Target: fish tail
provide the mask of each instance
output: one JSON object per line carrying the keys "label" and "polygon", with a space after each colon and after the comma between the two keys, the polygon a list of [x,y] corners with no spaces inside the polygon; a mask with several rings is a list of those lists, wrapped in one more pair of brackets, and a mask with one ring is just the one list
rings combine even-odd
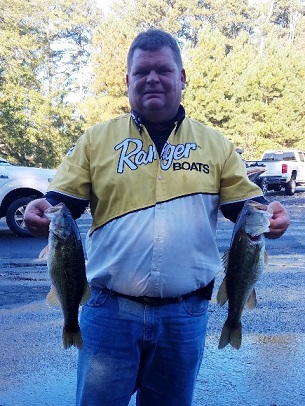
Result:
{"label": "fish tail", "polygon": [[64,349],[67,349],[73,346],[79,349],[82,348],[83,344],[83,343],[80,330],[79,328],[78,331],[74,332],[67,331],[67,330],[64,326],[63,330],[63,334],[62,339],[63,337],[63,343]]}
{"label": "fish tail", "polygon": [[230,344],[233,348],[238,349],[240,348],[242,339],[242,331],[241,322],[239,322],[237,326],[235,328],[231,328],[229,325],[228,321],[226,321],[223,327],[221,335],[218,346],[219,349],[223,349],[227,344]]}

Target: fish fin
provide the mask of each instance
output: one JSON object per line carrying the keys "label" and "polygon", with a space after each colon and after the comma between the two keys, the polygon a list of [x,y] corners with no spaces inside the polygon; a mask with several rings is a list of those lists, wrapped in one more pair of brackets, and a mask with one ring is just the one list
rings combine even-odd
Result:
{"label": "fish fin", "polygon": [[226,282],[226,278],[225,276],[219,288],[217,295],[217,303],[221,306],[223,306],[228,300],[227,287]]}
{"label": "fish fin", "polygon": [[57,308],[57,309],[61,307],[59,298],[55,288],[52,284],[51,287],[50,291],[47,296],[46,299],[48,305],[53,308]]}
{"label": "fish fin", "polygon": [[49,250],[49,246],[47,244],[41,251],[39,254],[38,258],[41,259],[47,259]]}
{"label": "fish fin", "polygon": [[267,265],[268,263],[268,255],[266,250],[265,249],[264,256],[264,264]]}
{"label": "fish fin", "polygon": [[67,349],[73,346],[79,349],[83,347],[83,343],[80,330],[79,328],[78,331],[74,332],[68,332],[64,326],[63,330],[63,334],[62,336],[64,349]]}
{"label": "fish fin", "polygon": [[88,301],[91,295],[91,293],[90,286],[89,286],[87,281],[86,281],[84,289],[84,292],[81,300],[80,305],[82,305]]}
{"label": "fish fin", "polygon": [[249,310],[253,310],[257,305],[257,302],[255,289],[253,289],[245,305],[245,308]]}
{"label": "fish fin", "polygon": [[230,249],[226,251],[225,251],[221,259],[223,268],[223,270],[226,274],[228,268],[229,260]]}
{"label": "fish fin", "polygon": [[236,328],[233,329],[229,327],[229,325],[228,321],[226,321],[223,327],[221,335],[218,346],[218,349],[223,349],[226,345],[230,344],[233,348],[238,349],[240,348],[242,340],[242,330],[241,323],[239,322]]}

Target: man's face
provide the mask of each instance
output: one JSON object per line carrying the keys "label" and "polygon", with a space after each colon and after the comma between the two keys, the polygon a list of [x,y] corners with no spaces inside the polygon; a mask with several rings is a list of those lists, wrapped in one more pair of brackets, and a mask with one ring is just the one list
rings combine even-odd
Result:
{"label": "man's face", "polygon": [[186,77],[184,69],[179,69],[174,59],[173,53],[169,46],[165,46],[158,50],[154,51],[147,51],[139,49],[135,50],[129,72],[127,73],[126,80],[128,91],[129,101],[132,109],[136,111],[147,120],[156,123],[161,123],[171,119],[176,115],[181,99],[182,90],[185,87]]}

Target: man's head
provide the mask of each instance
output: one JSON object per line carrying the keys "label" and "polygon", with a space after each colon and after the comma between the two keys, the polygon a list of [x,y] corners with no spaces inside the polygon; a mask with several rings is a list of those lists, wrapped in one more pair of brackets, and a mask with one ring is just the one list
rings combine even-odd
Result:
{"label": "man's head", "polygon": [[186,78],[183,66],[179,47],[175,39],[169,34],[160,30],[151,29],[138,35],[132,43],[128,54],[127,63],[128,70],[126,80],[131,108],[143,116],[146,120],[157,123],[161,123],[170,120],[176,115],[181,99],[182,90],[185,86]]}

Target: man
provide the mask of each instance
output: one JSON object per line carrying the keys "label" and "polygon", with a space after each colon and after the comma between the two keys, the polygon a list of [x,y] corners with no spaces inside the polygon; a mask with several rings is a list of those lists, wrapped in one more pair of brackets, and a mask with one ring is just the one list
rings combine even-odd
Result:
{"label": "man", "polygon": [[[214,130],[186,117],[184,109],[180,104],[182,91],[185,87],[186,77],[177,43],[169,34],[158,30],[150,30],[138,35],[132,43],[127,59],[128,71],[126,78],[131,113],[95,126],[87,130],[61,164],[46,196],[28,205],[25,218],[28,229],[35,235],[48,235],[48,221],[42,216],[46,207],[64,201],[75,217],[79,217],[90,201],[93,220],[87,243],[87,276],[92,292],[91,298],[81,311],[81,328],[84,345],[79,354],[77,397],[77,405],[128,405],[131,396],[137,390],[137,405],[183,406],[191,405],[195,381],[203,355],[206,331],[208,301],[211,297],[214,278],[222,267],[215,239],[217,216],[219,205],[226,216],[234,222],[245,200],[253,198],[266,203],[259,188],[248,180],[245,168],[232,143]],[[288,227],[289,215],[279,202],[271,202],[274,214],[268,235],[271,239],[280,237]]]}

